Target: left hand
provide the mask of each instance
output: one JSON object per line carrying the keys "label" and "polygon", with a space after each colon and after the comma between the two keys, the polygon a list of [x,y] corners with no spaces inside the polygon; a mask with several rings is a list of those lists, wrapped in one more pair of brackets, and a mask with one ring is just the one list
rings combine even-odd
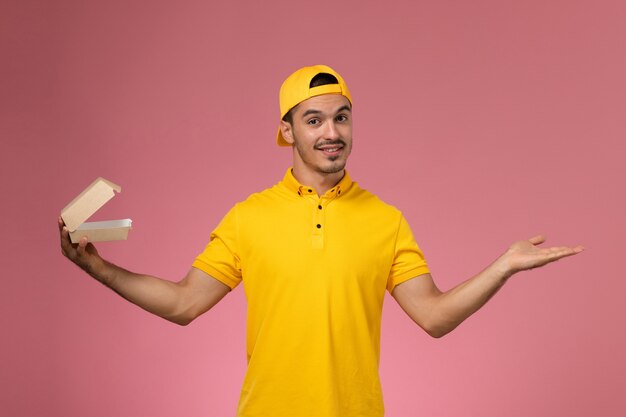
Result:
{"label": "left hand", "polygon": [[539,235],[526,240],[516,242],[512,244],[503,257],[511,274],[521,271],[539,267],[558,260],[562,258],[578,254],[584,250],[584,246],[577,246],[573,247],[563,246],[544,248],[537,247],[546,240],[545,236]]}

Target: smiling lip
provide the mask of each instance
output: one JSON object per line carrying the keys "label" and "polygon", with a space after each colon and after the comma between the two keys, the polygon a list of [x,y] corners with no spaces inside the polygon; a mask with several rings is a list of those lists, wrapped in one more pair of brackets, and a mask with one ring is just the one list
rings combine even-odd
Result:
{"label": "smiling lip", "polygon": [[326,144],[319,146],[315,148],[323,152],[327,155],[335,155],[339,154],[344,147],[344,143],[336,143],[332,144]]}

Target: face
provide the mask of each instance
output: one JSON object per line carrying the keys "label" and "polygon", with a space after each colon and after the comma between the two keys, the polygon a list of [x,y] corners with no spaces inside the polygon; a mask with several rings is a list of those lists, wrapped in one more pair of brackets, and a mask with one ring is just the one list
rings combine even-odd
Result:
{"label": "face", "polygon": [[282,134],[286,141],[294,146],[294,167],[311,173],[324,174],[331,174],[343,171],[352,147],[352,119],[351,106],[349,100],[340,94],[328,94],[313,97],[300,103],[292,111],[293,123],[281,122]]}

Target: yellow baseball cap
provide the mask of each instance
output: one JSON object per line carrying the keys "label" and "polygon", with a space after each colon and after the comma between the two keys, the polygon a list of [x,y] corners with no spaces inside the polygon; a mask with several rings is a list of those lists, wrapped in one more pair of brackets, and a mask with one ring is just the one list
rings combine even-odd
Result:
{"label": "yellow baseball cap", "polygon": [[[280,105],[281,119],[294,107],[300,103],[312,97],[325,94],[340,94],[346,97],[352,104],[352,100],[348,89],[342,77],[330,67],[323,65],[316,65],[302,68],[290,75],[282,84],[279,95]],[[332,75],[338,80],[338,84],[328,84],[315,87],[310,86],[313,78],[320,73],[324,73]],[[280,146],[291,146],[283,137],[279,126],[277,137],[277,144]]]}

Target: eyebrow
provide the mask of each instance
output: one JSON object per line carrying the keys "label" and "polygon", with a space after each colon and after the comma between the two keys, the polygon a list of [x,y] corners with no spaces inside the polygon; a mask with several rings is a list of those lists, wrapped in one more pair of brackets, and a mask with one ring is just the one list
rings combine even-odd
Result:
{"label": "eyebrow", "polygon": [[[319,110],[315,109],[309,109],[303,113],[302,117],[305,117],[311,114],[319,114],[323,113]],[[347,105],[344,105],[337,110],[336,113],[339,113],[343,111],[351,111],[351,106]]]}

